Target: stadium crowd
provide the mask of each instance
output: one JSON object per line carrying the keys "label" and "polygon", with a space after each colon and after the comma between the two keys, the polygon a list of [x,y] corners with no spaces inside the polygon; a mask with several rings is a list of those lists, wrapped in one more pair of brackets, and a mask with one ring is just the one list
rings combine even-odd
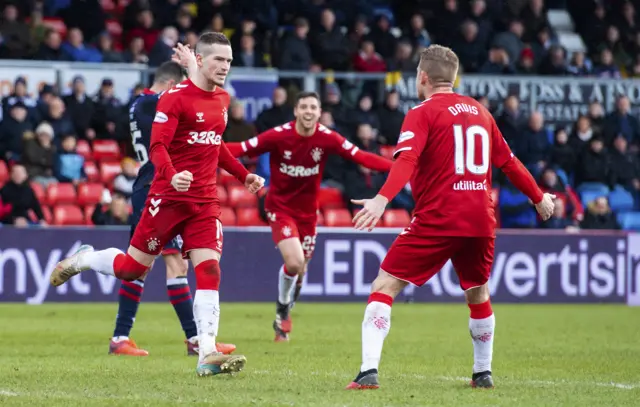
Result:
{"label": "stadium crowd", "polygon": [[[640,33],[635,12],[639,1],[516,0],[507,2],[496,0],[341,1],[239,0],[133,0],[126,2],[115,0],[34,0],[4,3],[0,25],[0,58],[93,62],[135,62],[157,66],[170,58],[176,42],[194,44],[200,32],[208,30],[225,32],[233,44],[235,67],[276,67],[282,70],[311,71],[414,72],[419,51],[433,42],[451,46],[460,56],[462,73],[567,75],[615,78],[640,76]],[[87,94],[84,77],[73,78],[71,93],[65,94],[53,84],[43,86],[38,95],[28,95],[25,77],[16,79],[11,93],[3,98],[0,131],[0,186],[0,220],[7,224],[127,224],[127,201],[136,171],[128,127],[127,110],[132,100],[119,100],[114,93],[114,80],[105,77],[97,94]],[[508,96],[496,121],[513,150],[538,178],[545,190],[556,192],[559,201],[553,220],[540,224],[530,203],[496,172],[494,190],[502,227],[621,229],[619,214],[639,209],[640,173],[640,123],[630,112],[629,99],[620,97],[615,111],[607,112],[595,102],[570,130],[559,129],[552,135],[539,111],[526,116],[519,108],[518,97]],[[323,125],[333,128],[365,150],[387,155],[397,140],[403,117],[398,92],[388,90],[380,101],[366,86],[355,103],[350,103],[338,81],[323,84]],[[340,191],[338,204],[334,193],[327,193],[326,210],[349,210],[348,198],[373,195],[384,182],[384,176],[333,157],[324,174],[327,190]],[[254,124],[245,120],[243,104],[233,101],[225,141],[242,141],[293,118],[286,89],[275,89],[272,107],[261,112]],[[548,7],[568,7],[588,50],[570,55],[559,45],[545,14]],[[221,176],[221,197],[228,205],[225,224],[262,224],[255,214],[256,202],[243,196],[227,177]],[[392,205],[410,213],[413,203],[408,189]],[[269,176],[265,156],[253,163],[263,175]],[[347,225],[350,217],[332,218],[326,224]],[[133,91],[132,99],[143,90],[143,83]]]}

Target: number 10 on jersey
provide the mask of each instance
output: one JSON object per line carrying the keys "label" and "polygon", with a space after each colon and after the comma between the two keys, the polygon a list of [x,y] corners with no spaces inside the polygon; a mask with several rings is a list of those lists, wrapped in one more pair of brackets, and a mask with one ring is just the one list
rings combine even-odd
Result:
{"label": "number 10 on jersey", "polygon": [[[454,159],[455,173],[459,175],[464,175],[466,171],[476,175],[483,175],[487,173],[489,169],[489,150],[490,144],[488,131],[483,127],[476,124],[465,129],[462,125],[453,125],[454,141]],[[481,148],[481,162],[476,164],[476,147]]]}

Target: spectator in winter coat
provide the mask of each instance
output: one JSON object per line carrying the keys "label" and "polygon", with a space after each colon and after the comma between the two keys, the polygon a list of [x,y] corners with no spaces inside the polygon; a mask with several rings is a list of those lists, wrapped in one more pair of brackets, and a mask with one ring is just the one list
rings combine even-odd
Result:
{"label": "spectator in winter coat", "polygon": [[313,63],[311,50],[307,40],[307,36],[309,31],[309,25],[306,19],[302,18],[298,18],[295,22],[294,32],[283,41],[280,58],[280,68],[283,70],[309,71]]}
{"label": "spectator in winter coat", "polygon": [[224,142],[240,142],[248,140],[256,135],[255,127],[245,119],[245,106],[240,102],[236,100],[231,102],[229,109],[230,109],[229,114],[227,127],[223,135]]}
{"label": "spectator in winter coat", "polygon": [[611,165],[615,180],[615,184],[620,185],[631,191],[640,191],[640,161],[637,154],[633,153],[628,150],[628,144],[626,138],[622,136],[619,136],[614,139],[613,148],[611,154]]}
{"label": "spectator in winter coat", "polygon": [[11,212],[2,219],[0,221],[5,224],[11,224],[17,227],[23,227],[29,224],[30,211],[36,216],[40,224],[46,225],[43,212],[39,202],[35,194],[28,181],[28,177],[26,169],[23,165],[15,164],[11,169],[11,178],[0,190],[0,200],[5,204],[11,205]]}
{"label": "spectator in winter coat", "polygon": [[[114,192],[109,200],[98,203],[95,208],[91,219],[94,225],[106,226],[104,225],[113,226],[121,226],[130,224],[131,217],[127,203],[126,197],[120,193]],[[103,206],[108,203],[108,209],[104,210]]]}
{"label": "spectator in winter coat", "polygon": [[573,147],[569,143],[569,138],[565,129],[557,129],[555,135],[554,140],[554,144],[551,149],[550,160],[550,164],[563,170],[568,175],[573,174],[577,158],[577,154]]}
{"label": "spectator in winter coat", "polygon": [[94,47],[85,45],[83,35],[81,30],[77,28],[72,28],[68,33],[67,38],[67,42],[63,43],[62,47],[65,52],[70,55],[73,61],[82,62],[102,62],[102,54],[96,49]]}
{"label": "spectator in winter coat", "polygon": [[365,40],[362,44],[359,52],[354,57],[353,64],[355,71],[366,72],[386,72],[386,64],[382,56],[376,52],[373,41]]}
{"label": "spectator in winter coat", "polygon": [[602,139],[598,137],[593,137],[590,141],[589,146],[579,157],[575,175],[575,184],[579,186],[582,183],[588,182],[601,183],[611,187],[614,187],[615,176],[612,170],[610,157],[606,150]]}
{"label": "spectator in winter coat", "polygon": [[604,229],[617,230],[621,228],[617,220],[615,215],[609,206],[608,201],[606,197],[599,197],[588,204],[588,209],[580,226],[583,229],[597,229],[601,230]]}
{"label": "spectator in winter coat", "polygon": [[330,9],[326,9],[322,11],[320,19],[320,28],[312,40],[312,50],[314,58],[324,69],[329,69],[339,71],[347,70],[349,66],[349,45],[346,37],[335,23],[336,18],[334,12]]}
{"label": "spectator in winter coat", "polygon": [[91,125],[92,120],[95,109],[93,101],[86,93],[86,88],[84,78],[79,75],[73,78],[72,85],[72,93],[64,97],[64,101],[68,115],[73,124],[74,132],[78,137],[90,140],[95,139],[96,134]]}
{"label": "spectator in winter coat", "polygon": [[522,135],[522,139],[516,144],[520,146],[516,148],[518,152],[519,157],[526,166],[534,166],[541,170],[546,166],[550,159],[551,147],[548,130],[544,128],[544,118],[541,112],[532,112],[529,119],[529,125]]}
{"label": "spectator in winter coat", "polygon": [[133,185],[136,178],[138,170],[135,160],[129,157],[127,157],[122,160],[121,165],[122,172],[115,177],[113,185],[113,190],[128,199],[131,197],[133,190]]}
{"label": "spectator in winter coat", "polygon": [[12,106],[8,117],[4,117],[0,125],[0,151],[1,157],[9,161],[14,161],[19,160],[22,152],[23,139],[25,135],[33,131],[32,123],[27,120],[27,109],[23,103],[17,103]]}
{"label": "spectator in winter coat", "polygon": [[257,133],[261,133],[265,131],[294,119],[293,110],[287,103],[287,93],[285,89],[281,87],[276,87],[273,92],[271,107],[263,110],[259,113],[254,123]]}
{"label": "spectator in winter coat", "polygon": [[54,168],[56,156],[56,149],[53,143],[54,131],[50,124],[43,122],[36,128],[35,136],[25,141],[24,146],[24,150],[21,161],[26,167],[29,177],[32,181],[40,184],[45,188],[51,183],[56,183],[57,179],[54,176]]}
{"label": "spectator in winter coat", "polygon": [[380,131],[378,137],[378,141],[382,144],[396,146],[405,115],[400,109],[399,103],[400,101],[400,97],[397,91],[389,91],[386,96],[384,105],[378,109],[377,115],[380,122]]}

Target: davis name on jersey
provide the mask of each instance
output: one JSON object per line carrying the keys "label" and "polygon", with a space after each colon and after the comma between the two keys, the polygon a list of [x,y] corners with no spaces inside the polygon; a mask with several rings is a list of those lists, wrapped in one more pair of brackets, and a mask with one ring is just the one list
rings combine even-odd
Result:
{"label": "davis name on jersey", "polygon": [[406,115],[394,155],[407,154],[415,164],[416,169],[411,179],[411,187],[416,203],[415,214],[416,220],[412,227],[419,227],[426,233],[438,233],[442,235],[465,236],[493,236],[496,222],[491,194],[491,164],[501,169],[513,156],[497,127],[491,114],[476,101],[471,98],[453,93],[449,94],[438,93],[411,109]]}

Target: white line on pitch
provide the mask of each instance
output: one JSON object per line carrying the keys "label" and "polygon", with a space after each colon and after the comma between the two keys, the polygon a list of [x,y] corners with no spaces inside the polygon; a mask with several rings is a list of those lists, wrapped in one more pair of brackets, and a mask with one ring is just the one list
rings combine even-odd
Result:
{"label": "white line on pitch", "polygon": [[18,393],[14,392],[8,390],[0,389],[0,396],[10,396],[14,397],[18,396]]}

